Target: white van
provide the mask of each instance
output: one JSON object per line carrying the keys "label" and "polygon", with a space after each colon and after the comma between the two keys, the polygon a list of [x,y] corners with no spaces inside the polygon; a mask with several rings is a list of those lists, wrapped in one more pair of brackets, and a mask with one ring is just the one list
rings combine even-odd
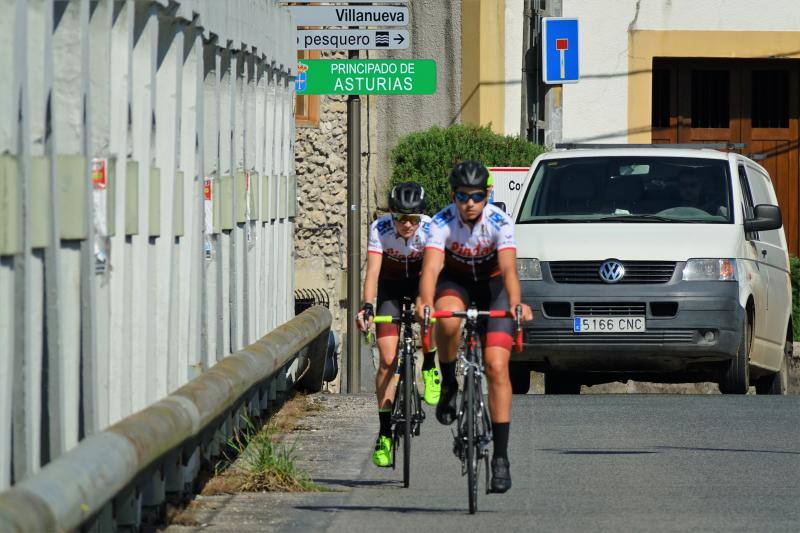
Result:
{"label": "white van", "polygon": [[655,382],[717,382],[722,393],[746,393],[752,383],[759,394],[786,394],[787,367],[792,348],[791,293],[787,246],[773,185],[765,169],[747,157],[708,149],[633,146],[555,151],[544,154],[534,161],[513,211],[523,301],[532,306],[536,319],[525,327],[525,351],[512,355],[512,383],[517,394],[528,391],[531,369],[545,373],[545,393],[579,393],[580,386],[631,379]]}

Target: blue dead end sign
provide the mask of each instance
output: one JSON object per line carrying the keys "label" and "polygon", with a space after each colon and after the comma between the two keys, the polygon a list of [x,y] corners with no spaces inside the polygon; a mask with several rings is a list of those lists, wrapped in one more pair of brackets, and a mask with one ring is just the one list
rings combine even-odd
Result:
{"label": "blue dead end sign", "polygon": [[542,21],[542,61],[543,83],[550,84],[576,83],[579,79],[578,20],[574,18],[544,17]]}

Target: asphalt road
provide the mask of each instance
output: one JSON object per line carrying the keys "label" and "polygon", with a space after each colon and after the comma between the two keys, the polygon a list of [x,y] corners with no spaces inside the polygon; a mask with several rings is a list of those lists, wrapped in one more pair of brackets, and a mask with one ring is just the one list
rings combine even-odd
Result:
{"label": "asphalt road", "polygon": [[450,429],[437,424],[430,409],[420,437],[414,438],[411,488],[403,489],[401,471],[375,469],[369,459],[376,424],[372,400],[368,397],[328,398],[322,403],[328,406],[308,420],[297,446],[314,478],[336,491],[316,494],[259,494],[206,498],[211,509],[199,518],[204,530],[357,531],[533,531],[800,531],[800,396],[762,397],[639,395],[560,396],[515,396],[510,451],[514,487],[505,495],[479,495],[479,514],[468,516],[466,482],[451,451]]}

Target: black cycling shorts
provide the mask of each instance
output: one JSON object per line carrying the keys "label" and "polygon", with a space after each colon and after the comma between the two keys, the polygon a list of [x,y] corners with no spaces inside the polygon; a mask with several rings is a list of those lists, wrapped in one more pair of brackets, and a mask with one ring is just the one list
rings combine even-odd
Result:
{"label": "black cycling shorts", "polygon": [[[419,278],[393,280],[380,278],[378,282],[377,301],[377,315],[386,315],[399,316],[401,311],[403,297],[409,297],[413,304],[417,297],[419,289]],[[387,336],[399,336],[399,324],[376,324],[376,336],[379,338]]]}
{"label": "black cycling shorts", "polygon": [[[484,281],[475,282],[471,280],[464,280],[442,273],[437,283],[436,294],[436,300],[444,296],[455,296],[463,302],[465,308],[474,303],[475,307],[479,310],[509,310],[509,300],[502,276],[496,276]],[[507,318],[489,318],[480,324],[480,332],[486,336],[484,344],[486,348],[497,346],[511,350],[514,330],[514,320]]]}

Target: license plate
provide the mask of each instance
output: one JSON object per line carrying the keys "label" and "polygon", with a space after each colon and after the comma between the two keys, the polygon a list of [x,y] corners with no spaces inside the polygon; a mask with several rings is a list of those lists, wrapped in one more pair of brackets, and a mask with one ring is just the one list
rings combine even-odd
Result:
{"label": "license plate", "polygon": [[574,317],[574,333],[618,333],[641,332],[646,331],[645,324],[645,317],[641,316],[629,316],[625,317]]}

